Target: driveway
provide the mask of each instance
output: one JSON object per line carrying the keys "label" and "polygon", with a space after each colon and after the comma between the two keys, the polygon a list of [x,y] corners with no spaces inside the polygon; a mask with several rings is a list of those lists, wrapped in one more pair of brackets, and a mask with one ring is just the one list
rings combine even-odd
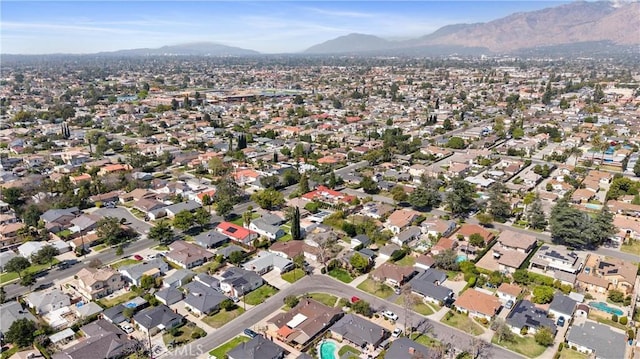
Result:
{"label": "driveway", "polygon": [[94,213],[104,216],[115,217],[120,219],[125,218],[126,222],[129,223],[128,225],[142,235],[146,234],[151,227],[151,225],[139,219],[132,214],[125,208],[119,207],[114,208],[101,208],[94,210]]}
{"label": "driveway", "polygon": [[271,270],[271,271],[263,275],[262,277],[266,282],[280,290],[281,290],[291,285],[292,284],[288,282],[283,279],[282,279],[281,275],[278,271],[274,270]]}

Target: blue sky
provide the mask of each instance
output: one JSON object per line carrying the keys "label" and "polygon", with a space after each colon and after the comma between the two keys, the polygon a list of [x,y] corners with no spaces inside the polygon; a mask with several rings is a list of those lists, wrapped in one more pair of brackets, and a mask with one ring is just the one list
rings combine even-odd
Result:
{"label": "blue sky", "polygon": [[141,1],[137,2],[125,1],[4,1],[0,1],[0,52],[5,53],[37,54],[52,53],[88,53],[145,47],[155,47],[192,42],[208,41],[256,50],[264,53],[299,52],[315,44],[349,33],[366,33],[388,38],[405,38],[426,35],[445,25],[459,23],[485,22],[521,11],[530,11],[563,4],[559,1],[397,1],[233,1]]}

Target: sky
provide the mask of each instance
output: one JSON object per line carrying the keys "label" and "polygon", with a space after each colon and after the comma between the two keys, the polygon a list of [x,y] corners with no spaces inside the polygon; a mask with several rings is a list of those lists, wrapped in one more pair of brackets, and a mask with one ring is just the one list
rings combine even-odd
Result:
{"label": "sky", "polygon": [[0,4],[0,53],[11,54],[88,53],[137,48],[155,48],[163,46],[205,41],[255,50],[264,53],[300,52],[313,45],[350,33],[371,34],[390,39],[400,39],[423,36],[449,24],[484,22],[503,17],[515,12],[530,11],[559,5],[565,2],[536,0],[524,1],[347,1],[118,1],[24,1],[2,0]]}

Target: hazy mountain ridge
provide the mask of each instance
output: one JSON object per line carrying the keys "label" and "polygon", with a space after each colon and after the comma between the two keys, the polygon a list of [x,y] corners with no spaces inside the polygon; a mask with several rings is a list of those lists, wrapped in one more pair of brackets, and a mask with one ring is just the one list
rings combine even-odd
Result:
{"label": "hazy mountain ridge", "polygon": [[156,56],[160,55],[175,56],[247,56],[260,54],[259,52],[252,50],[229,46],[224,45],[211,42],[199,42],[195,43],[191,43],[175,45],[165,46],[158,48],[145,48],[122,50],[107,52],[102,52],[96,55],[130,56]]}

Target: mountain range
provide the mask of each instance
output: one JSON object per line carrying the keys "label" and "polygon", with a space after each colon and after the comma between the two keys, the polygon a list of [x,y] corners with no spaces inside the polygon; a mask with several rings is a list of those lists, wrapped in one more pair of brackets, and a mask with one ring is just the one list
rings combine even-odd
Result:
{"label": "mountain range", "polygon": [[102,52],[97,55],[130,56],[222,56],[244,56],[259,55],[257,51],[208,42],[197,42],[177,45],[165,46],[158,48],[145,48],[121,50],[110,52]]}

